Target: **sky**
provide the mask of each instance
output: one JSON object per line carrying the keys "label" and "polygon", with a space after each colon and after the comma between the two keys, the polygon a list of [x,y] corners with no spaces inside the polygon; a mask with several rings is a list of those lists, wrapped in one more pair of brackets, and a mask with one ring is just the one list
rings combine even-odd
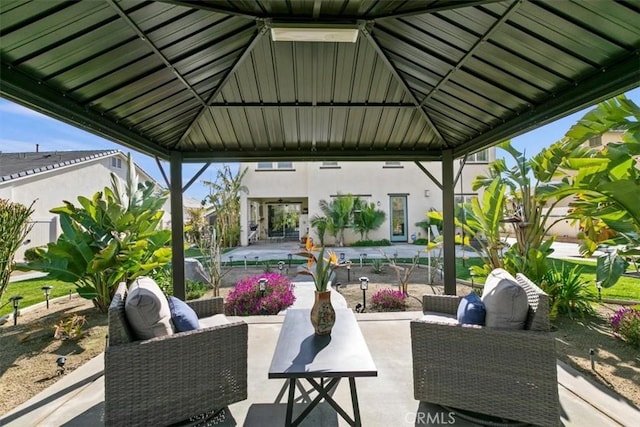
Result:
{"label": "sky", "polygon": [[[166,185],[154,158],[132,150],[24,107],[4,99],[0,98],[0,152],[26,152],[35,151],[38,143],[40,152],[47,151],[115,149],[132,154],[136,163],[162,185]],[[529,157],[562,138],[566,131],[584,115],[591,107],[514,138],[512,142],[515,147]],[[186,196],[201,201],[208,193],[208,187],[202,184],[203,180],[211,181],[215,180],[217,167],[222,165],[212,164],[186,192]],[[183,169],[183,183],[187,183],[201,168],[203,164],[184,164]],[[640,87],[626,93],[626,97],[640,105]],[[169,175],[169,164],[163,161],[164,172]],[[497,157],[502,157],[506,154],[498,149]]]}

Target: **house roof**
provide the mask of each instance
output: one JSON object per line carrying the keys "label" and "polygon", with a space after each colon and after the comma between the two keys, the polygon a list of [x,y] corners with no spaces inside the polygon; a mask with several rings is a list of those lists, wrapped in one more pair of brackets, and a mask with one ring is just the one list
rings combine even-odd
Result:
{"label": "house roof", "polygon": [[0,153],[0,183],[27,176],[46,172],[64,167],[88,162],[95,159],[107,157],[116,154],[121,153],[117,150],[90,150],[86,151],[69,151],[14,153]]}
{"label": "house roof", "polygon": [[[16,0],[0,4],[0,68],[2,96],[147,154],[190,162],[213,161],[306,160],[439,160],[446,149],[457,157],[524,132],[640,85],[640,3],[628,1],[425,0],[421,1],[356,0],[330,1],[293,1],[167,0],[152,2],[109,0],[86,2],[35,2]],[[274,42],[269,31],[279,26],[312,28],[320,26],[358,28],[359,36],[355,43]]]}

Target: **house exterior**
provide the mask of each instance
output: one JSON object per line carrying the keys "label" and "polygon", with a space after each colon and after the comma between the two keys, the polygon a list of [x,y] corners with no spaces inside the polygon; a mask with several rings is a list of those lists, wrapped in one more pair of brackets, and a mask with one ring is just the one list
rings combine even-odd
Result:
{"label": "house exterior", "polygon": [[[329,201],[340,195],[351,194],[374,204],[387,215],[383,226],[369,234],[371,240],[387,239],[393,242],[410,242],[419,238],[426,238],[425,231],[414,223],[424,220],[429,210],[442,210],[442,191],[414,162],[262,162],[240,164],[241,170],[248,169],[242,183],[249,191],[241,194],[241,243],[244,247],[254,240],[275,239],[300,239],[308,233],[312,238],[317,239],[316,231],[309,225],[313,216],[323,216],[319,204],[321,200]],[[456,184],[456,203],[468,199],[478,194],[471,187],[473,179],[478,175],[488,173],[488,163],[495,160],[495,148],[489,148],[468,157]],[[442,170],[441,162],[422,162],[423,166],[437,179],[441,180]],[[345,234],[345,244],[360,240],[360,235],[349,229]],[[334,244],[330,236],[325,236],[325,243]],[[461,161],[456,163],[456,176],[461,165]]]}
{"label": "house exterior", "polygon": [[[549,217],[549,223],[560,220],[550,228],[548,232],[549,235],[554,235],[561,240],[574,241],[578,238],[579,228],[579,223],[576,221],[561,219],[568,215],[572,198],[566,198],[558,203],[553,209]],[[610,130],[599,136],[593,137],[583,143],[582,145],[596,149],[601,149],[611,143],[618,143],[622,142],[622,136],[625,130]],[[640,157],[637,163],[640,166]]]}
{"label": "house exterior", "polygon": [[[106,187],[111,187],[111,172],[125,181],[127,172],[127,155],[117,150],[92,150],[90,151],[68,151],[16,153],[0,153],[0,197],[27,206],[34,202],[32,218],[33,226],[23,246],[16,254],[16,261],[22,261],[25,249],[43,245],[56,240],[61,232],[58,216],[48,211],[63,204],[64,199],[77,205],[77,197],[81,195],[89,197]],[[140,181],[154,181],[152,177],[136,165],[136,171]],[[169,213],[169,205],[167,201],[164,211]],[[166,213],[164,217],[165,222],[171,218]]]}

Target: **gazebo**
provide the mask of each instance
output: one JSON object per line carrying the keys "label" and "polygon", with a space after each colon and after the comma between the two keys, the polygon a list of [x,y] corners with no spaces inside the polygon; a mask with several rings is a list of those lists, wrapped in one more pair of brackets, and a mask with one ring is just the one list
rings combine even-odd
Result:
{"label": "gazebo", "polygon": [[[182,164],[225,161],[332,161],[383,160],[414,161],[443,191],[445,293],[455,293],[454,210],[454,160],[640,85],[640,4],[630,1],[425,0],[419,1],[354,0],[160,1],[107,0],[84,2],[14,0],[0,3],[0,93],[3,97],[136,150],[171,163],[167,181],[171,190],[174,290],[178,297],[184,297],[182,193],[199,175],[183,185]],[[434,177],[419,162],[442,161],[443,177]]]}

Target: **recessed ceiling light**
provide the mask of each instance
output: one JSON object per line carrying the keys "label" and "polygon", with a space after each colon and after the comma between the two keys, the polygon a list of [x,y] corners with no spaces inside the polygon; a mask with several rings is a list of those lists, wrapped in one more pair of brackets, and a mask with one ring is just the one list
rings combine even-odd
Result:
{"label": "recessed ceiling light", "polygon": [[274,26],[271,29],[272,41],[279,41],[315,42],[346,42],[355,43],[357,40],[359,29],[351,27],[336,27],[288,26]]}

